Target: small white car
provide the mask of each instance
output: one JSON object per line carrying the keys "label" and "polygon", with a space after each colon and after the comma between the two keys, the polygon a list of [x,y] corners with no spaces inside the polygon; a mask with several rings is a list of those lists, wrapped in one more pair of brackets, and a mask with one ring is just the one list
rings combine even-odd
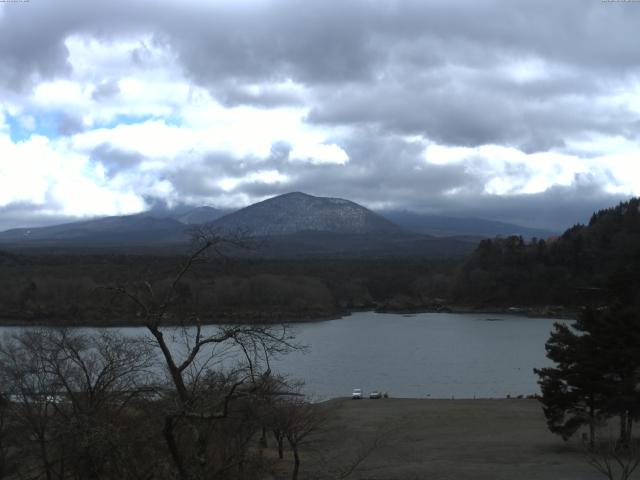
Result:
{"label": "small white car", "polygon": [[362,399],[362,390],[358,388],[352,390],[352,399]]}
{"label": "small white car", "polygon": [[382,398],[382,394],[378,391],[373,391],[369,394],[369,398],[372,399],[380,399]]}

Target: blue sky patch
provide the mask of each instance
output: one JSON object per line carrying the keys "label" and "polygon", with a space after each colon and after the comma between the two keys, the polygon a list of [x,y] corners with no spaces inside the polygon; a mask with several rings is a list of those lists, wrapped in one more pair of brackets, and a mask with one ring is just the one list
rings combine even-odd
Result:
{"label": "blue sky patch", "polygon": [[109,129],[117,127],[119,125],[132,125],[136,124],[143,123],[150,120],[158,119],[158,117],[151,115],[136,115],[120,114],[115,116],[109,120],[104,122],[96,122],[93,128],[104,128]]}
{"label": "blue sky patch", "polygon": [[25,126],[18,118],[9,114],[5,114],[5,120],[9,128],[9,133],[11,140],[15,143],[27,140],[31,135],[35,133],[34,130],[27,129]]}
{"label": "blue sky patch", "polygon": [[[9,127],[10,138],[15,143],[28,140],[33,135],[39,135],[44,136],[50,139],[54,139],[61,136],[59,128],[65,116],[63,112],[27,112],[20,116],[14,116],[6,114],[6,121]],[[33,128],[28,124],[26,119],[30,117],[33,118]]]}

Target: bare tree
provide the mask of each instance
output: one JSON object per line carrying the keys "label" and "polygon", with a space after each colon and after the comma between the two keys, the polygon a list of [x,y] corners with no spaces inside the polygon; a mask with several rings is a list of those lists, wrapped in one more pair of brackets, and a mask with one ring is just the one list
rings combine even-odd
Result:
{"label": "bare tree", "polygon": [[[106,289],[135,308],[148,333],[143,339],[134,339],[102,330],[87,332],[71,329],[26,329],[20,334],[5,338],[0,345],[0,372],[3,388],[0,405],[0,475],[8,470],[8,452],[17,452],[21,459],[20,478],[55,480],[179,478],[185,480],[212,478],[254,478],[258,463],[254,448],[257,435],[265,426],[266,405],[290,393],[285,382],[275,381],[270,368],[270,358],[296,347],[284,326],[262,325],[203,325],[184,281],[188,273],[211,254],[217,257],[229,246],[242,247],[243,241],[238,237],[217,235],[209,230],[202,230],[194,236],[196,248],[180,267],[170,282],[161,285],[146,281],[112,286]],[[304,435],[294,430],[290,441],[299,444]],[[16,435],[4,436],[8,425]]]}
{"label": "bare tree", "polygon": [[301,396],[288,396],[279,398],[270,405],[268,419],[269,427],[274,434],[278,447],[279,458],[283,459],[283,442],[285,438],[292,451],[294,462],[292,473],[292,479],[297,480],[301,463],[300,448],[313,434],[318,432],[320,428],[326,421],[327,417],[324,411],[317,405],[311,404]]}
{"label": "bare tree", "polygon": [[[31,471],[35,469],[41,470],[47,480],[62,477],[57,469],[60,454],[53,445],[54,434],[53,429],[54,417],[52,413],[55,400],[60,387],[57,377],[49,371],[40,353],[42,340],[37,331],[27,331],[21,335],[6,339],[0,346],[0,372],[4,389],[12,405],[12,412],[23,433],[19,438],[14,438],[14,443],[20,445],[23,464]],[[32,475],[22,472],[28,477]]]}
{"label": "bare tree", "polygon": [[[349,478],[355,473],[361,470],[366,461],[380,449],[394,441],[397,431],[397,426],[392,424],[386,424],[376,428],[377,434],[372,438],[365,437],[361,438],[354,437],[350,439],[350,443],[354,446],[358,444],[358,448],[350,449],[346,456],[344,451],[332,449],[324,449],[323,454],[318,462],[325,467],[317,472],[313,479],[328,479],[343,480]],[[334,414],[336,406],[332,406],[331,413]]]}
{"label": "bare tree", "polygon": [[631,441],[627,444],[623,444],[610,439],[605,439],[592,446],[587,447],[585,450],[587,461],[591,466],[609,480],[628,480],[640,464],[640,448],[637,441]]}
{"label": "bare tree", "polygon": [[0,479],[6,478],[14,473],[17,467],[18,461],[16,451],[11,442],[12,438],[18,433],[12,421],[11,410],[11,401],[4,395],[0,394]]}
{"label": "bare tree", "polygon": [[[111,477],[136,478],[120,468],[125,446],[134,443],[134,437],[122,435],[123,426],[138,422],[138,418],[129,411],[124,410],[138,391],[138,385],[145,381],[151,358],[149,350],[133,340],[111,333],[103,332],[92,336],[74,331],[50,328],[27,331],[4,340],[0,352],[3,384],[9,393],[11,420],[22,425],[26,435],[13,439],[12,449],[19,449],[24,458],[22,476],[37,478],[41,473],[47,480],[64,478],[70,475],[77,479]],[[113,469],[119,469],[117,476]]]}
{"label": "bare tree", "polygon": [[[239,446],[244,447],[253,435],[254,422],[247,420],[247,409],[255,399],[265,394],[265,383],[261,380],[270,373],[269,359],[272,355],[283,353],[295,347],[284,326],[256,325],[221,325],[214,328],[204,328],[198,314],[190,308],[189,302],[181,301],[182,283],[188,273],[211,254],[219,259],[227,248],[247,248],[247,240],[242,234],[221,234],[210,229],[193,230],[194,251],[183,263],[170,283],[163,291],[157,290],[148,282],[110,287],[119,296],[129,299],[138,309],[138,313],[160,352],[168,377],[171,392],[164,418],[163,437],[178,476],[184,480],[209,478],[217,472],[226,472],[234,466],[238,467],[244,463],[244,457],[237,452],[225,455],[219,443],[215,441],[220,435],[226,424],[233,424],[232,417],[244,417],[244,421],[236,425],[235,432],[243,431],[250,426]],[[235,357],[234,367],[225,369],[221,363],[231,354]],[[179,347],[170,342],[172,336],[178,339]]]}
{"label": "bare tree", "polygon": [[[269,376],[266,380],[270,382],[270,387],[265,390],[275,393],[264,398],[263,406],[263,411],[262,418],[264,431],[269,430],[273,434],[277,447],[279,460],[284,458],[284,444],[286,437],[286,429],[288,424],[288,420],[286,416],[291,397],[304,397],[301,393],[302,382],[291,382],[283,377],[277,376]],[[261,438],[262,446],[266,448],[266,441]],[[261,433],[264,437],[265,432]]]}
{"label": "bare tree", "polygon": [[370,456],[380,448],[385,435],[382,434],[376,437],[368,444],[362,444],[360,448],[352,459],[346,464],[342,466],[338,470],[334,477],[337,480],[343,480],[350,477]]}

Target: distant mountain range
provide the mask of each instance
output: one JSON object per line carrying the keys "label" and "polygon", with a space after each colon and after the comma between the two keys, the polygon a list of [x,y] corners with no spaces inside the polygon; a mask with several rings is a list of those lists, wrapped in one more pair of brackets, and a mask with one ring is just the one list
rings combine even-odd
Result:
{"label": "distant mountain range", "polygon": [[419,233],[436,236],[466,236],[486,238],[516,235],[528,239],[534,238],[545,239],[549,237],[558,235],[558,233],[551,230],[533,228],[502,222],[476,218],[464,218],[423,214],[406,211],[381,211],[380,214],[391,221],[407,230]]}
{"label": "distant mountain range", "polygon": [[261,254],[268,256],[304,256],[417,255],[424,254],[428,256],[459,255],[470,252],[480,238],[514,234],[529,237],[545,238],[554,233],[509,224],[478,219],[461,219],[403,212],[376,213],[349,200],[311,196],[297,191],[272,198],[233,212],[207,207],[168,210],[158,209],[134,215],[109,217],[46,227],[13,229],[0,233],[0,245],[4,248],[33,249],[59,248],[125,250],[143,252],[147,249],[171,248],[185,245],[189,241],[188,227],[205,224],[222,232],[238,232],[267,240]]}

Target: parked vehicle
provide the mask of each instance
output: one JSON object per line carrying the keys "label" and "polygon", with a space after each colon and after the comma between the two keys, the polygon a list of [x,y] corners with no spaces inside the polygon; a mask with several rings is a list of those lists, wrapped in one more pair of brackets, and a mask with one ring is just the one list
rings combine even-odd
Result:
{"label": "parked vehicle", "polygon": [[362,399],[362,390],[358,388],[354,389],[353,390],[352,395],[352,399]]}
{"label": "parked vehicle", "polygon": [[369,394],[369,398],[372,399],[378,399],[382,398],[382,394],[378,391],[373,391]]}

